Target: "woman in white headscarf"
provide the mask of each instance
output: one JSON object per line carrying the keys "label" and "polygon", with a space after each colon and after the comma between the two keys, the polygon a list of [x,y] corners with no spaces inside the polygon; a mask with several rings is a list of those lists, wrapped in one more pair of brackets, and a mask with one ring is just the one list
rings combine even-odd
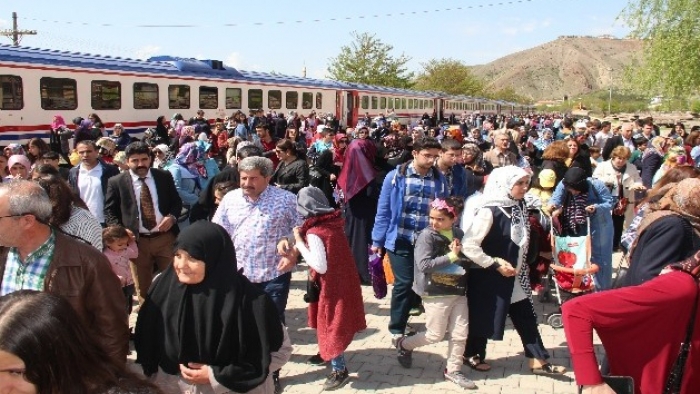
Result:
{"label": "woman in white headscarf", "polygon": [[470,270],[467,293],[469,308],[469,333],[464,356],[465,364],[475,370],[484,372],[490,370],[491,366],[484,362],[486,358],[486,347],[488,339],[503,340],[506,316],[510,316],[513,324],[521,338],[531,371],[536,374],[564,374],[565,368],[546,362],[550,355],[544,347],[537,326],[537,317],[533,307],[529,279],[529,268],[525,261],[529,240],[529,228],[524,198],[530,184],[530,175],[524,170],[515,166],[506,166],[495,169],[489,176],[475,214],[471,217],[463,216],[462,227],[465,231],[461,251],[475,263]]}

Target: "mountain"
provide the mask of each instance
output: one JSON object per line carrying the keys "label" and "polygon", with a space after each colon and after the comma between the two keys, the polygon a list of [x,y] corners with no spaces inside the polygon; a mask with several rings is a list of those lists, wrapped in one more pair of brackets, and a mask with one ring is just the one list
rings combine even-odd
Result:
{"label": "mountain", "polygon": [[607,89],[612,84],[614,88],[622,86],[623,73],[625,68],[635,63],[641,54],[643,47],[642,40],[620,39],[608,36],[594,37],[562,36],[555,40],[530,49],[511,54],[486,64],[472,67],[473,73],[484,80],[487,87],[496,90],[511,86],[519,95],[537,100],[562,99],[566,94],[570,99],[582,94]]}

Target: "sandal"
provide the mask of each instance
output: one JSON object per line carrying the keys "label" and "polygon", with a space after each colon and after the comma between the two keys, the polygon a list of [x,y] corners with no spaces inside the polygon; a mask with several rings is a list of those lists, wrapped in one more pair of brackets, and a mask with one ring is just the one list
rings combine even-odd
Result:
{"label": "sandal", "polygon": [[531,373],[538,375],[560,375],[566,373],[566,368],[562,366],[556,366],[550,363],[546,363],[536,368],[531,368]]}
{"label": "sandal", "polygon": [[483,372],[487,372],[491,370],[491,366],[488,364],[482,361],[479,356],[473,356],[468,358],[464,358],[464,364],[465,364],[472,369],[476,371]]}

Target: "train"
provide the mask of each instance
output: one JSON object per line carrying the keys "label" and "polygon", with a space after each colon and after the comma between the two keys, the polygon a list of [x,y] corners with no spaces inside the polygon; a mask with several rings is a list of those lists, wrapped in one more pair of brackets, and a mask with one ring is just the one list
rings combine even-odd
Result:
{"label": "train", "polygon": [[86,117],[90,113],[97,113],[108,129],[120,122],[130,134],[137,136],[153,125],[158,117],[181,113],[187,117],[202,109],[208,119],[222,118],[239,110],[245,112],[260,109],[267,111],[294,111],[306,115],[314,110],[317,114],[332,114],[344,126],[356,125],[359,117],[392,113],[402,122],[409,124],[418,120],[426,113],[443,117],[451,114],[476,113],[488,115],[511,115],[532,113],[535,107],[520,104],[474,97],[449,95],[441,92],[420,91],[236,69],[218,60],[205,60],[167,56],[158,56],[143,60],[46,49],[0,45],[0,145],[15,142],[24,143],[35,137],[46,138],[53,116],[60,113],[67,122],[76,117]]}

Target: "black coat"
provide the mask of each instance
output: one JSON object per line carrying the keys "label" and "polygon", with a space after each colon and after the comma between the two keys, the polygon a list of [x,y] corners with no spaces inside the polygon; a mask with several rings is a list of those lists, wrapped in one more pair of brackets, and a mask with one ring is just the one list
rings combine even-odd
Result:
{"label": "black coat", "polygon": [[[616,147],[620,146],[624,146],[624,142],[622,136],[616,135],[607,140],[602,151],[602,156],[605,161],[609,160],[612,152]],[[634,139],[632,141],[636,148],[636,144],[634,144]]]}
{"label": "black coat", "polygon": [[[139,219],[140,215],[131,177],[129,170],[109,179],[104,203],[105,220],[108,225],[121,225],[129,229],[138,237],[139,231]],[[151,168],[150,171],[156,186],[156,191],[158,199],[158,208],[162,216],[173,215],[176,219],[180,216],[182,208],[182,202],[170,172],[163,170]],[[170,230],[176,235],[180,232],[176,222]]]}
{"label": "black coat", "polygon": [[304,159],[298,158],[289,164],[285,164],[284,162],[280,162],[277,168],[273,174],[270,183],[290,192],[296,194],[304,187],[309,185],[309,168]]}

